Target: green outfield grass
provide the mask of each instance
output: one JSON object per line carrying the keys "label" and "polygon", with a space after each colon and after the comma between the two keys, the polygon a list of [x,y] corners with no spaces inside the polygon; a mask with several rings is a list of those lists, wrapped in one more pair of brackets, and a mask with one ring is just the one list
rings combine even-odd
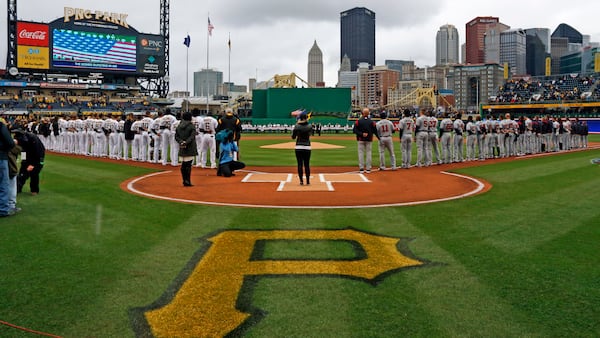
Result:
{"label": "green outfield grass", "polygon": [[[600,149],[460,169],[460,173],[483,178],[494,186],[488,193],[464,199],[411,207],[328,210],[279,210],[188,205],[143,198],[123,192],[118,185],[129,177],[145,174],[152,170],[125,165],[49,155],[42,173],[41,194],[32,197],[27,190],[19,196],[20,215],[0,219],[0,321],[66,337],[134,337],[130,309],[147,306],[157,300],[180,274],[194,254],[209,247],[201,238],[226,229],[340,229],[350,227],[379,235],[405,238],[410,251],[428,264],[389,274],[375,286],[356,279],[319,276],[257,278],[255,284],[244,292],[243,299],[266,314],[238,333],[250,337],[600,337],[600,266],[598,262],[600,237],[600,167],[589,162],[600,157]],[[356,253],[345,243],[300,241],[276,242],[265,245],[263,256],[272,259],[351,259]],[[259,150],[258,145],[278,142],[265,140],[242,140],[242,159],[250,165],[295,165],[293,150]],[[356,142],[322,137],[313,140],[344,145],[347,149],[313,151],[313,165],[356,165]],[[0,324],[0,337],[30,337],[34,336]],[[591,140],[600,141],[600,136],[591,136]]]}

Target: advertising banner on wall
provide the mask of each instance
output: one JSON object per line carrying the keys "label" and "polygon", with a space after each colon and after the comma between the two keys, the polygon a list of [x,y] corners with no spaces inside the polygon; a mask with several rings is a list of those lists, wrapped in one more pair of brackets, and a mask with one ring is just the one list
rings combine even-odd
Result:
{"label": "advertising banner on wall", "polygon": [[137,44],[138,48],[138,53],[137,72],[142,75],[149,76],[162,76],[165,74],[164,65],[164,38],[159,35],[149,35],[145,34],[143,35],[139,35]]}
{"label": "advertising banner on wall", "polygon": [[48,47],[49,45],[49,29],[48,25],[44,24],[18,21],[17,24],[17,45],[31,46]]}
{"label": "advertising banner on wall", "polygon": [[27,46],[17,45],[17,67],[27,69],[49,69],[49,47]]}

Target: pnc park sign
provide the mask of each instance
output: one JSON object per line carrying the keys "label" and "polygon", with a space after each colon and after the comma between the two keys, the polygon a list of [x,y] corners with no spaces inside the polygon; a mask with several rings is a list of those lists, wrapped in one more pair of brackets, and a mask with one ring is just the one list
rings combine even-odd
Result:
{"label": "pnc park sign", "polygon": [[[408,251],[406,239],[382,236],[350,228],[337,230],[224,230],[203,239],[210,243],[194,255],[192,259],[165,293],[151,305],[132,309],[130,313],[135,333],[141,337],[218,337],[241,334],[247,328],[260,320],[261,312],[248,303],[251,298],[243,295],[252,291],[250,287],[244,286],[261,277],[323,276],[349,278],[375,285],[388,275],[406,268],[424,266],[426,262],[416,258]],[[345,241],[352,245],[356,255],[346,259],[275,259],[263,257],[264,246],[271,241]]]}

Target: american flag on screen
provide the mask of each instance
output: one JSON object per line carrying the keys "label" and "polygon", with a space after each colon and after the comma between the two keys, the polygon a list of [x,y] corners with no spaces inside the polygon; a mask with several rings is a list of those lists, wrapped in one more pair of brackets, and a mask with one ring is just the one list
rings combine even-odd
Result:
{"label": "american flag on screen", "polygon": [[53,59],[59,61],[67,61],[88,63],[130,66],[136,66],[136,38],[132,36],[122,36],[116,35],[55,29],[53,33]]}

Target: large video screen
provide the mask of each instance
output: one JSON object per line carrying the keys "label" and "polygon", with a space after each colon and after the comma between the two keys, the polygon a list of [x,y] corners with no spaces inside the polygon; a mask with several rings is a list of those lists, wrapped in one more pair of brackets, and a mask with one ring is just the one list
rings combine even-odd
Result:
{"label": "large video screen", "polygon": [[62,29],[54,29],[52,37],[52,67],[59,68],[112,71],[118,72],[122,71],[135,73],[137,69],[136,50],[136,36],[118,35],[106,33],[90,32]]}

